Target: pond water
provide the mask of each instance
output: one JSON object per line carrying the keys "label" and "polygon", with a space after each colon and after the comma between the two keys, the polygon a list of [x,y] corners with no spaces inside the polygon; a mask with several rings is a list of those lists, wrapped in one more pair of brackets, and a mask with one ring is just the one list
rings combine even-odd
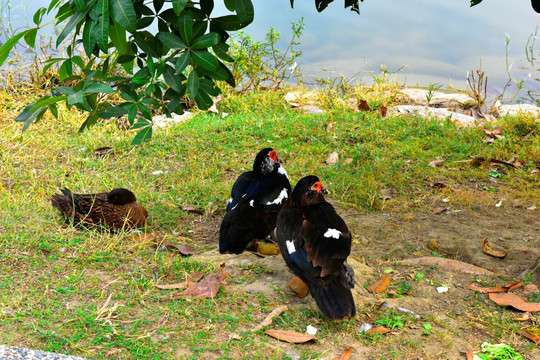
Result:
{"label": "pond water", "polygon": [[[392,71],[404,69],[391,77],[402,83],[411,86],[427,86],[438,83],[444,88],[451,86],[465,90],[467,72],[481,67],[488,77],[489,92],[494,95],[502,91],[509,78],[506,67],[506,39],[510,37],[508,59],[513,77],[520,81],[525,78],[527,89],[538,89],[538,81],[533,79],[540,76],[526,60],[525,49],[527,41],[540,23],[540,15],[533,11],[530,0],[486,0],[471,9],[469,0],[450,1],[446,0],[366,0],[360,3],[360,15],[343,8],[343,0],[335,0],[323,13],[316,13],[314,0],[296,0],[294,10],[290,6],[290,0],[253,0],[255,11],[255,21],[244,30],[256,40],[262,40],[270,27],[274,27],[281,35],[280,48],[285,49],[291,36],[290,22],[304,19],[305,29],[298,48],[303,53],[297,62],[307,82],[317,76],[332,78],[342,75],[353,82],[369,82],[372,75],[379,73],[382,64]],[[37,0],[30,2],[19,0],[4,1],[2,17],[5,21],[8,9],[12,27],[18,27],[29,23],[36,8],[48,6],[49,0]],[[539,56],[540,42],[533,52]],[[216,0],[217,12],[222,5],[220,0]]]}

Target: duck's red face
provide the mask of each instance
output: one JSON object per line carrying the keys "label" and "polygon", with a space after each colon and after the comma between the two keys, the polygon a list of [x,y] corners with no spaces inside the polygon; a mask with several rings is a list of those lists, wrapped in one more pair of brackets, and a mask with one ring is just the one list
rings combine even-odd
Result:
{"label": "duck's red face", "polygon": [[277,154],[275,150],[272,150],[269,154],[268,156],[275,162],[279,161],[278,160]]}
{"label": "duck's red face", "polygon": [[325,189],[320,181],[316,181],[312,186],[311,189],[315,191],[319,194],[327,194],[330,192],[326,189]]}

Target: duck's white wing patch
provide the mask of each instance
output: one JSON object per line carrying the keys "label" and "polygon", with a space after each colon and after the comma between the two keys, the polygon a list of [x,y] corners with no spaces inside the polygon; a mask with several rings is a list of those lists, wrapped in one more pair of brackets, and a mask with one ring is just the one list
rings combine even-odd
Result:
{"label": "duck's white wing patch", "polygon": [[285,188],[283,188],[277,198],[272,201],[267,202],[266,205],[281,204],[284,200],[288,198],[288,190]]}
{"label": "duck's white wing patch", "polygon": [[286,241],[287,250],[289,254],[293,254],[296,250],[294,244],[292,240],[288,241]]}
{"label": "duck's white wing patch", "polygon": [[228,199],[226,203],[227,205],[231,203],[232,203],[233,199],[232,197]]}
{"label": "duck's white wing patch", "polygon": [[287,179],[289,179],[288,175],[286,171],[283,166],[280,165],[278,168],[278,173],[282,174],[282,175],[286,176]]}
{"label": "duck's white wing patch", "polygon": [[254,200],[251,200],[249,203],[251,207],[254,207]]}
{"label": "duck's white wing patch", "polygon": [[324,233],[324,237],[328,238],[332,238],[339,239],[342,233],[338,230],[336,229],[328,228],[326,232]]}

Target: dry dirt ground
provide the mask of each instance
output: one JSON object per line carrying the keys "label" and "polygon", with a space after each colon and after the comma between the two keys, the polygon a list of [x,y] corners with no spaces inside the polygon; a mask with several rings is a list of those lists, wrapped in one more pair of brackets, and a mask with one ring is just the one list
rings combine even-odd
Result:
{"label": "dry dirt ground", "polygon": [[[508,285],[540,257],[540,210],[510,207],[472,208],[457,212],[438,214],[360,212],[353,209],[338,209],[350,228],[354,238],[352,253],[349,262],[355,270],[357,283],[354,292],[358,313],[358,324],[371,323],[385,314],[389,308],[405,308],[417,314],[420,318],[412,319],[401,329],[372,340],[349,334],[341,338],[340,346],[336,346],[332,338],[327,336],[307,346],[327,354],[325,358],[333,359],[343,351],[344,345],[352,347],[352,359],[374,359],[389,358],[412,359],[466,359],[465,350],[479,351],[484,341],[510,344],[527,359],[540,359],[540,349],[531,342],[516,334],[517,330],[525,328],[536,329],[540,328],[538,313],[533,313],[530,320],[519,322],[513,319],[522,317],[522,312],[508,308],[500,308],[490,301],[487,295],[462,288],[473,283],[482,286]],[[195,255],[196,259],[225,263],[233,276],[242,274],[240,268],[254,264],[263,266],[271,271],[253,282],[225,285],[225,293],[243,292],[262,293],[272,299],[278,298],[278,291],[289,290],[286,283],[293,277],[286,267],[280,255],[261,258],[249,252],[239,255],[221,255],[215,249]],[[396,264],[396,260],[433,256],[434,240],[438,246],[435,255],[458,260],[497,272],[499,276],[481,276],[443,269],[435,266],[405,266]],[[216,239],[221,216],[215,216],[195,231],[200,241]],[[364,286],[373,283],[386,274],[391,282],[389,289],[381,294],[370,294]],[[482,253],[482,241],[486,237],[493,248],[508,250],[508,255],[501,260]],[[310,295],[302,300],[291,294],[289,307],[316,307]],[[401,281],[413,287],[408,294],[400,298],[396,289]],[[540,286],[540,268],[527,281]],[[443,284],[449,288],[448,292],[440,293],[436,289]],[[276,341],[275,346],[294,349],[288,344]],[[423,323],[430,323],[432,327],[427,335]],[[525,297],[520,289],[515,294]],[[423,273],[423,279],[418,279],[418,273]],[[392,349],[400,350],[393,354]]]}

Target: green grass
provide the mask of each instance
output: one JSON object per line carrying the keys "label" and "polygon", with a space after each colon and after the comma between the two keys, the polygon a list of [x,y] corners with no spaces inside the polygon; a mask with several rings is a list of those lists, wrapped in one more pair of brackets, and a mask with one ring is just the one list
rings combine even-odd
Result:
{"label": "green grass", "polygon": [[[113,122],[99,123],[81,135],[77,131],[84,117],[74,110],[62,110],[59,120],[47,118],[21,134],[21,125],[11,121],[32,96],[2,92],[0,135],[0,343],[16,344],[95,358],[168,359],[178,358],[283,359],[287,349],[293,349],[304,359],[334,356],[310,345],[278,345],[264,334],[247,331],[279,304],[279,300],[248,293],[227,294],[223,288],[214,300],[171,299],[172,292],[155,290],[154,279],[172,282],[195,270],[207,273],[220,265],[196,261],[131,241],[135,233],[112,234],[78,230],[64,224],[48,198],[63,186],[78,192],[106,191],[119,186],[131,189],[150,212],[146,232],[158,232],[207,250],[216,245],[220,215],[237,174],[251,168],[254,155],[265,146],[276,148],[293,183],[308,174],[316,174],[331,191],[331,199],[340,206],[368,211],[431,212],[433,203],[451,194],[455,204],[492,203],[502,197],[529,203],[540,197],[535,161],[540,158],[540,125],[531,117],[501,119],[504,138],[487,145],[481,141],[485,135],[480,128],[461,128],[448,121],[440,122],[411,116],[389,116],[381,119],[376,113],[357,113],[336,105],[323,116],[307,115],[291,110],[278,93],[258,93],[227,97],[219,107],[230,116],[201,113],[184,124],[156,131],[151,142],[135,148],[130,145],[134,132],[119,130]],[[382,358],[398,357],[420,346],[413,342],[395,343],[387,348],[383,341],[362,340],[357,332],[361,319],[331,323],[312,307],[300,307],[276,317],[273,327],[304,332],[306,323],[315,324],[326,347],[344,348],[351,338],[377,346]],[[515,157],[524,164],[521,168],[502,167],[496,183],[490,181],[488,164],[473,166],[470,161],[475,156],[505,160]],[[244,268],[242,277],[228,281],[232,284],[245,283],[266,276],[268,269],[258,266]],[[206,212],[203,216],[189,214],[169,204],[197,206]],[[327,154],[337,150],[341,159],[333,166],[324,165]],[[385,187],[398,190],[393,199],[384,202],[379,195]],[[93,155],[94,148],[111,146],[114,152],[103,158]],[[426,165],[437,157],[445,160],[441,169]],[[435,191],[429,183],[443,182],[449,187]],[[482,190],[471,183],[492,187],[496,192]],[[290,299],[288,292],[280,299]],[[454,194],[452,187],[462,190]],[[108,306],[102,309],[110,295]]]}

